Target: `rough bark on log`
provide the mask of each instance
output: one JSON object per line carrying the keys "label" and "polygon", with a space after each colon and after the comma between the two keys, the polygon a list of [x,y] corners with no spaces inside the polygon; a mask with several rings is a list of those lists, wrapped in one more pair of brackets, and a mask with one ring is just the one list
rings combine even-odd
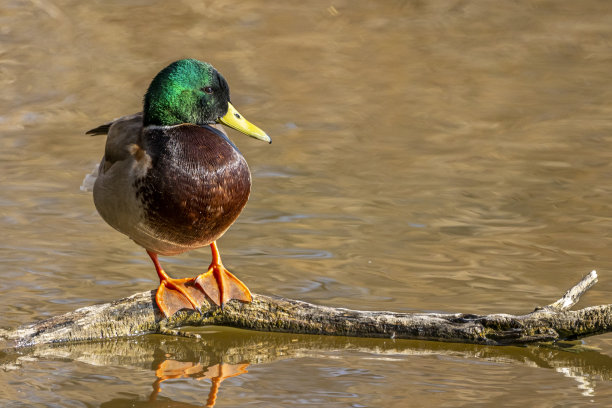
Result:
{"label": "rough bark on log", "polygon": [[300,301],[254,294],[252,303],[230,302],[222,309],[211,304],[199,311],[181,311],[169,319],[163,319],[155,304],[154,291],[139,293],[111,303],[87,307],[42,321],[20,327],[14,330],[0,332],[0,336],[9,341],[12,346],[19,347],[50,343],[106,339],[150,333],[181,334],[176,327],[218,325],[263,331],[344,336],[413,339],[495,345],[519,344],[574,339],[612,331],[612,305],[602,305],[585,308],[577,311],[569,311],[583,293],[597,281],[597,274],[593,270],[556,302],[524,315],[492,314],[488,315],[424,313],[402,313],[371,311],[360,311],[316,305]]}

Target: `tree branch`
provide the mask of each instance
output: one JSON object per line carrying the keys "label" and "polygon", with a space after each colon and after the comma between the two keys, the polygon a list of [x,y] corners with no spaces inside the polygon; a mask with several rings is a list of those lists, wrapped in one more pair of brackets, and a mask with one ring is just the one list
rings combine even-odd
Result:
{"label": "tree branch", "polygon": [[223,310],[210,303],[199,311],[181,311],[169,319],[164,319],[154,301],[155,291],[140,293],[109,303],[87,307],[42,321],[27,325],[8,331],[0,331],[0,335],[16,347],[71,341],[96,340],[152,333],[181,335],[177,327],[219,325],[262,331],[361,337],[416,339],[494,345],[519,344],[574,339],[612,331],[612,305],[599,305],[575,311],[568,311],[597,280],[596,272],[592,271],[566,293],[562,298],[551,304],[524,315],[492,314],[488,315],[423,313],[402,313],[371,311],[360,311],[316,305],[296,300],[255,294],[250,304],[233,301],[226,304]]}
{"label": "tree branch", "polygon": [[595,269],[588,274],[578,283],[573,287],[566,292],[562,298],[551,304],[546,307],[551,310],[568,310],[576,304],[579,300],[581,295],[585,293],[589,289],[597,282],[597,274]]}

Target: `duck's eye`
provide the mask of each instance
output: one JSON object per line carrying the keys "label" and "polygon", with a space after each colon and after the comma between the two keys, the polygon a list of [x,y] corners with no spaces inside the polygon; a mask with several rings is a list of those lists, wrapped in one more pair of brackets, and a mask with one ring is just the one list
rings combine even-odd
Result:
{"label": "duck's eye", "polygon": [[213,92],[213,88],[211,87],[206,87],[202,88],[203,91],[208,94],[212,94]]}

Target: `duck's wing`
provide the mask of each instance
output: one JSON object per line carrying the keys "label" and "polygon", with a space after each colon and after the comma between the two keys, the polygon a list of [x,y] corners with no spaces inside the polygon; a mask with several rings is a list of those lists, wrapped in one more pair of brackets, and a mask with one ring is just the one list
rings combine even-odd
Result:
{"label": "duck's wing", "polygon": [[100,164],[96,165],[92,172],[86,175],[80,188],[83,191],[93,191],[94,186],[100,173],[104,173],[115,163],[120,161],[129,160],[132,158],[130,153],[131,145],[137,145],[140,139],[140,135],[142,131],[142,113],[136,113],[136,114],[124,116],[99,126],[86,132],[86,134],[97,135],[108,134],[104,155]]}
{"label": "duck's wing", "polygon": [[141,123],[143,119],[143,113],[141,112],[135,113],[137,114],[128,115],[118,118],[87,131],[86,134],[94,136],[95,135],[101,135],[108,134],[110,128],[113,124],[118,122],[135,120],[138,119]]}
{"label": "duck's wing", "polygon": [[100,167],[100,172],[105,172],[116,162],[127,160],[133,160],[133,149],[139,147],[143,124],[142,112],[134,115],[125,116],[91,130],[90,132],[104,132],[108,134],[105,148],[105,152]]}

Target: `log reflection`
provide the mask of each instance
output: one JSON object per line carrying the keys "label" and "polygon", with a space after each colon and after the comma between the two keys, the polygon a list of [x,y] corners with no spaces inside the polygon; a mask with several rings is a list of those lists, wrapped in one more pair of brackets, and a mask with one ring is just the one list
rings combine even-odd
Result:
{"label": "log reflection", "polygon": [[[266,364],[287,359],[296,359],[308,357],[321,357],[321,353],[364,353],[378,357],[445,356],[506,364],[551,369],[563,376],[574,378],[586,394],[596,394],[597,382],[609,382],[612,378],[612,357],[595,350],[586,348],[578,342],[549,345],[514,347],[484,346],[464,344],[421,341],[336,337],[266,333],[214,327],[199,330],[202,339],[179,338],[157,335],[92,343],[71,343],[39,346],[14,352],[7,350],[0,354],[0,366],[26,366],[34,358],[42,360],[72,359],[98,366],[120,366],[126,368],[134,368],[134,372],[150,370],[152,390],[135,391],[145,396],[141,399],[115,397],[100,405],[104,407],[211,407],[218,401],[220,385],[225,379],[242,375],[248,376],[247,369],[250,365]],[[168,381],[183,378],[191,379],[195,381],[210,380],[211,384],[208,395],[202,395],[202,401],[198,404],[174,401],[164,394],[164,389]]]}

